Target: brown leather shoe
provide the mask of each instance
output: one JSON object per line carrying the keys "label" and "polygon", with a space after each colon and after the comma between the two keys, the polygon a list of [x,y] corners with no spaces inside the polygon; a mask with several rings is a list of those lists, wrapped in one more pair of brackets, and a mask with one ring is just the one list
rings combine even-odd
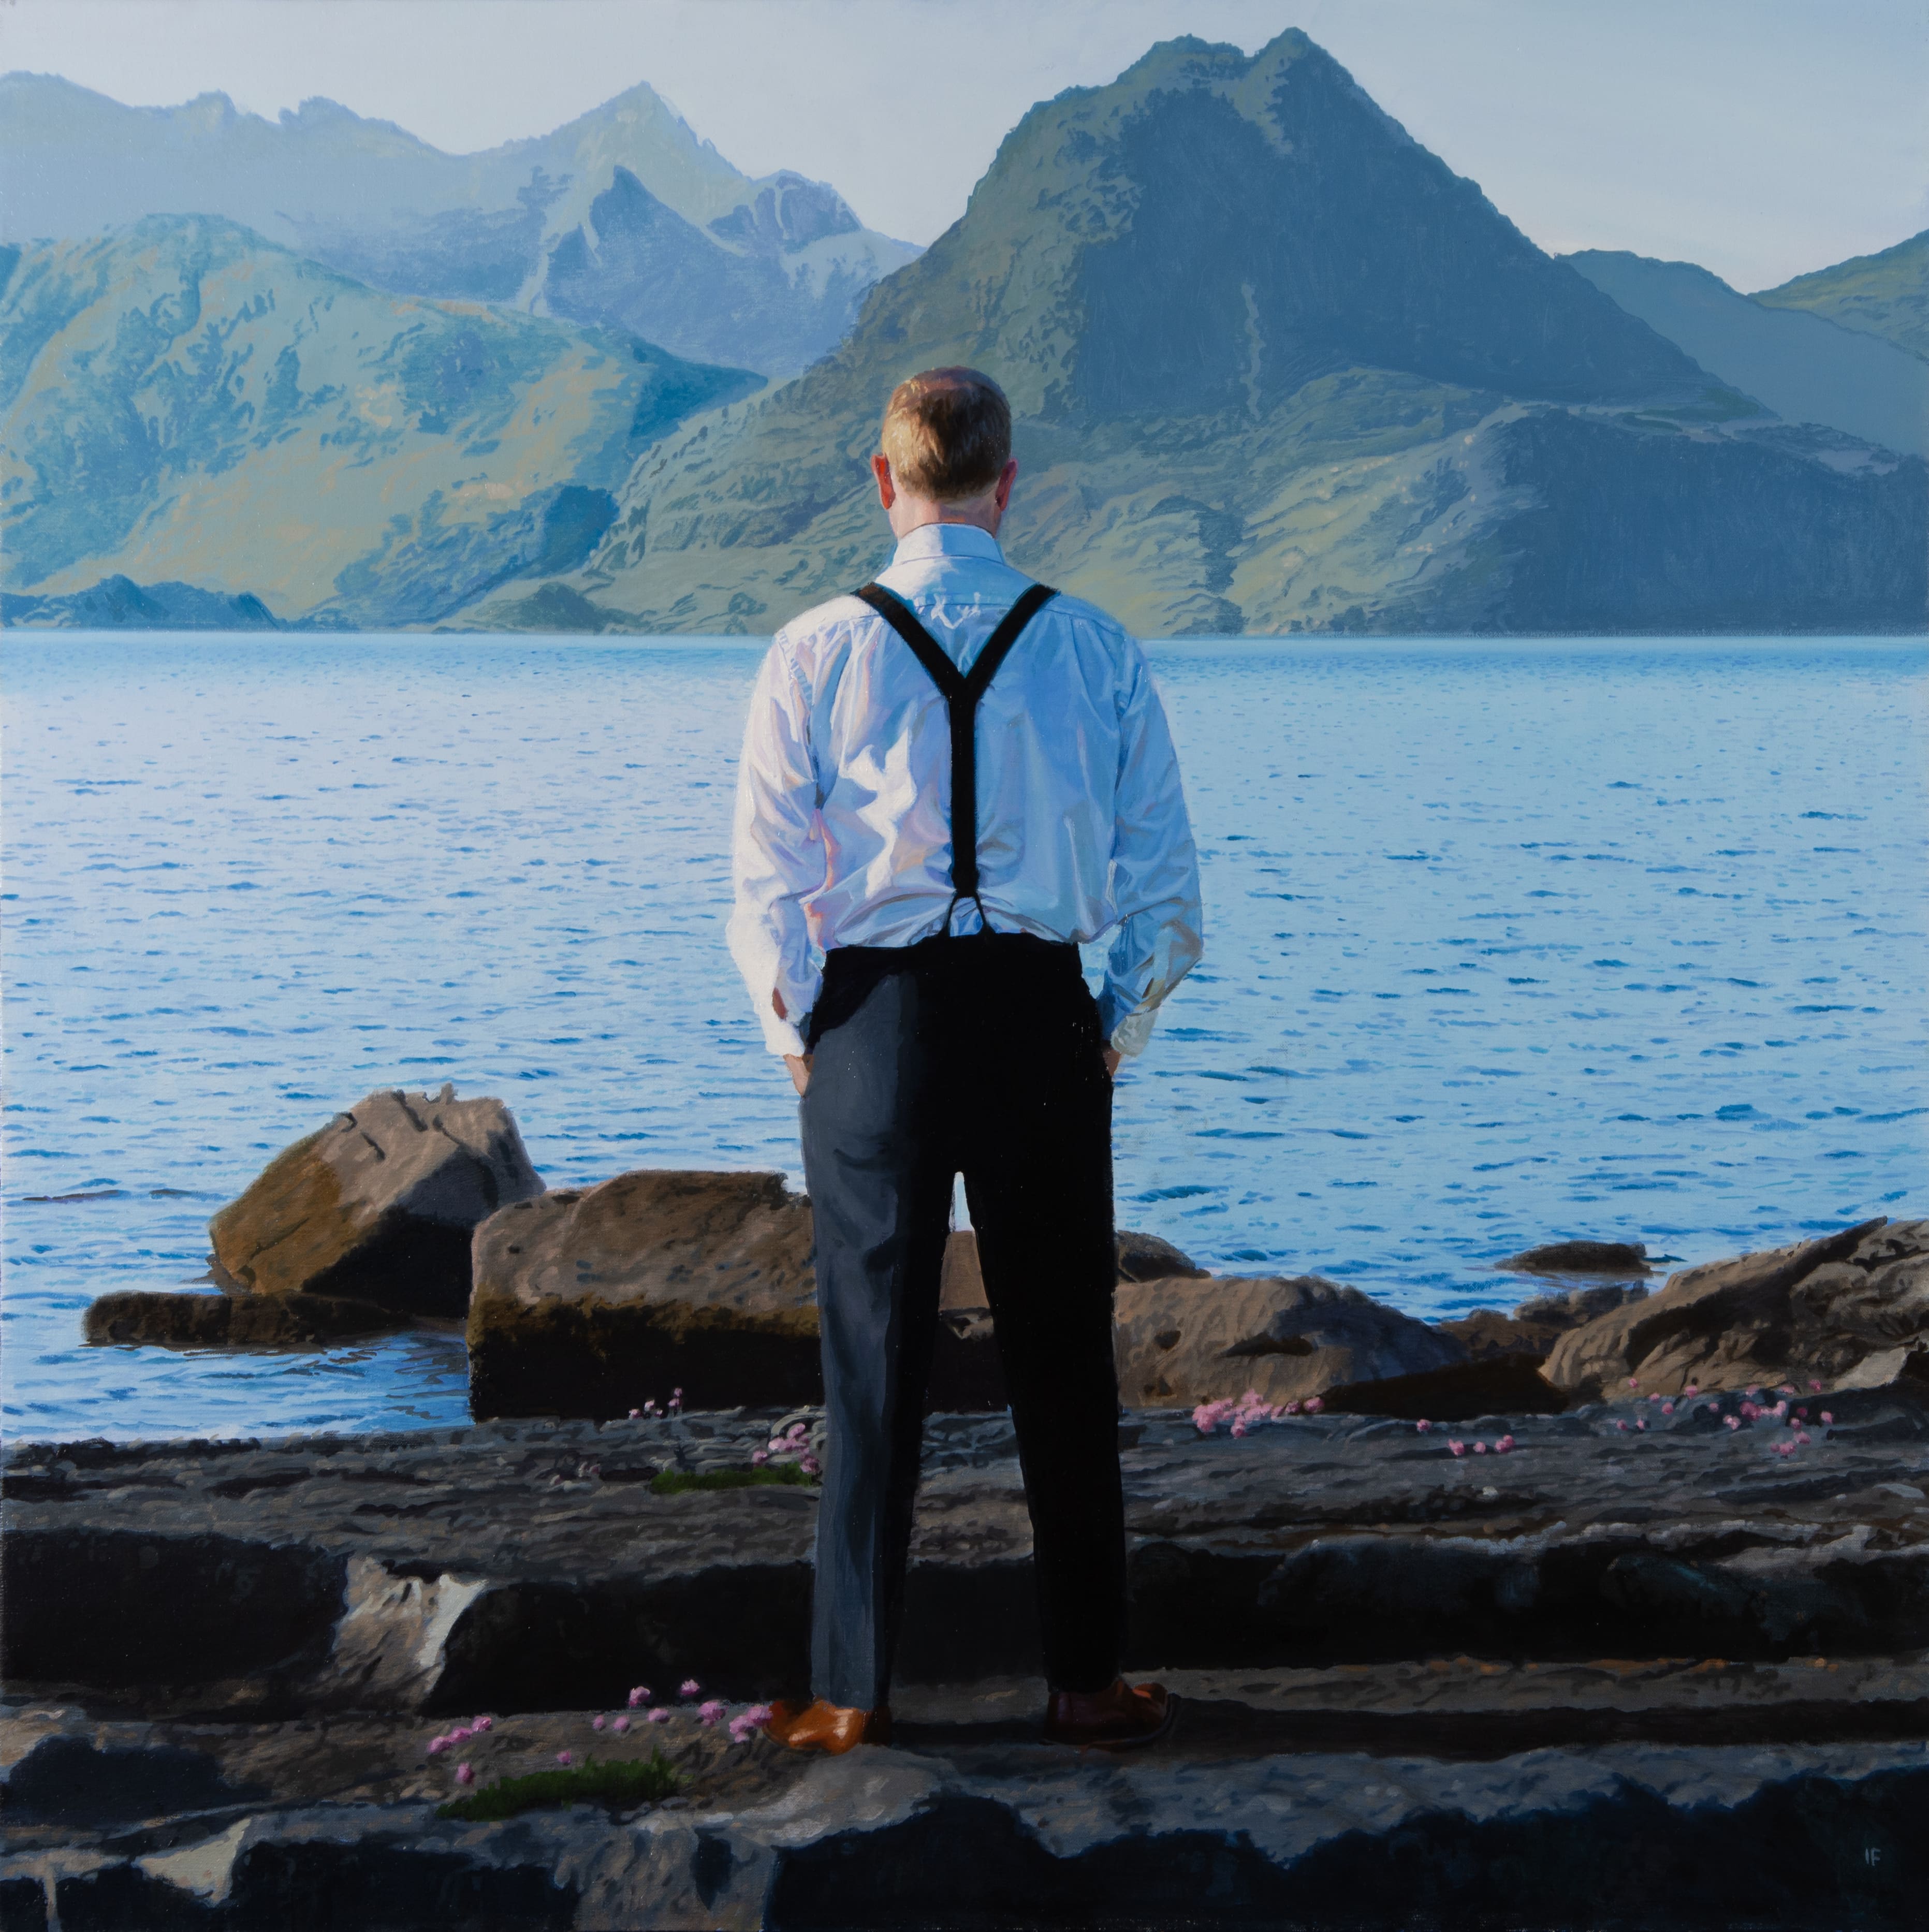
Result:
{"label": "brown leather shoe", "polygon": [[806,1705],[792,1701],[780,1701],[772,1706],[772,1714],[763,1727],[766,1735],[791,1749],[840,1754],[860,1743],[888,1744],[890,1738],[890,1714],[887,1708],[871,1712],[832,1705],[818,1698]]}
{"label": "brown leather shoe", "polygon": [[1129,1687],[1121,1676],[1103,1692],[1091,1693],[1053,1691],[1049,1700],[1043,1730],[1046,1741],[1070,1745],[1117,1750],[1147,1745],[1167,1734],[1175,1718],[1178,1702],[1159,1683]]}

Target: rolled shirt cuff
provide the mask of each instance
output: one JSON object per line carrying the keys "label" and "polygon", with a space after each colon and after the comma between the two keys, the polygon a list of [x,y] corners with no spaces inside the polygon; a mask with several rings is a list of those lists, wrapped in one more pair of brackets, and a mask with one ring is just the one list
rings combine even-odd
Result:
{"label": "rolled shirt cuff", "polygon": [[772,1054],[802,1057],[808,1052],[797,1025],[790,1021],[778,1018],[773,1010],[766,1008],[760,1017],[766,1048]]}
{"label": "rolled shirt cuff", "polygon": [[1128,1058],[1140,1054],[1148,1042],[1155,1024],[1156,1008],[1145,1007],[1130,1013],[1118,1021],[1111,1033],[1108,1042],[1112,1049]]}

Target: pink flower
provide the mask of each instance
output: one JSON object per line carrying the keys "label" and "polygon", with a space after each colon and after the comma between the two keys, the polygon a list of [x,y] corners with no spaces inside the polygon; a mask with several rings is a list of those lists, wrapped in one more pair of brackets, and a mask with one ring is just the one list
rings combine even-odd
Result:
{"label": "pink flower", "polygon": [[1646,1425],[1645,1420],[1638,1418],[1635,1421],[1634,1426],[1636,1431],[1645,1431]]}
{"label": "pink flower", "polygon": [[1793,1395],[1798,1392],[1792,1384],[1778,1384],[1778,1393],[1785,1395]]}
{"label": "pink flower", "polygon": [[1796,1445],[1792,1441],[1784,1440],[1776,1443],[1774,1446],[1777,1453],[1784,1456],[1792,1455]]}
{"label": "pink flower", "polygon": [[477,1717],[473,1721],[472,1730],[476,1733],[486,1733],[493,1730],[493,1718],[486,1714]]}
{"label": "pink flower", "polygon": [[604,1727],[604,1718],[600,1713],[592,1718],[591,1723],[592,1729],[601,1731]]}
{"label": "pink flower", "polygon": [[1650,1404],[1658,1403],[1663,1399],[1658,1392],[1651,1392],[1646,1399]]}
{"label": "pink flower", "polygon": [[1450,1454],[1456,1458],[1463,1456],[1466,1444],[1460,1440],[1450,1440],[1447,1445]]}
{"label": "pink flower", "polygon": [[725,1703],[721,1700],[707,1700],[700,1706],[698,1713],[700,1720],[706,1726],[713,1725],[723,1718],[726,1709]]}
{"label": "pink flower", "polygon": [[1478,1455],[1486,1453],[1487,1445],[1484,1440],[1476,1440],[1473,1444],[1474,1453]]}
{"label": "pink flower", "polygon": [[820,1466],[815,1456],[807,1454],[800,1460],[799,1466],[806,1474],[814,1477],[820,1474]]}
{"label": "pink flower", "polygon": [[1618,1430],[1625,1433],[1629,1426],[1625,1420],[1617,1419],[1614,1425]]}
{"label": "pink flower", "polygon": [[1236,1420],[1232,1423],[1229,1433],[1235,1438],[1244,1437],[1248,1432],[1244,1420]]}
{"label": "pink flower", "polygon": [[649,1686],[638,1685],[630,1689],[627,1701],[629,1708],[634,1709],[643,1706],[651,1695]]}
{"label": "pink flower", "polygon": [[1808,1445],[1811,1438],[1804,1430],[1798,1432],[1794,1439],[1798,1446]]}
{"label": "pink flower", "polygon": [[1811,1393],[1820,1393],[1822,1390],[1823,1384],[1820,1378],[1810,1378],[1809,1381],[1809,1388]]}
{"label": "pink flower", "polygon": [[1314,1414],[1319,1412],[1323,1408],[1323,1399],[1317,1395],[1305,1400],[1304,1408],[1306,1413]]}
{"label": "pink flower", "polygon": [[466,1726],[456,1726],[445,1735],[445,1742],[450,1744],[467,1741],[475,1735],[472,1729]]}
{"label": "pink flower", "polygon": [[754,1724],[760,1725],[768,1721],[773,1714],[772,1707],[767,1703],[758,1702],[752,1705],[743,1714],[747,1720]]}
{"label": "pink flower", "polygon": [[1630,1389],[1638,1389],[1638,1378],[1630,1376],[1627,1381],[1627,1386]]}
{"label": "pink flower", "polygon": [[633,1407],[628,1411],[628,1419],[639,1419],[642,1412],[638,1408]]}
{"label": "pink flower", "polygon": [[668,1723],[670,1714],[664,1707],[652,1707],[645,1714],[646,1721],[653,1724]]}
{"label": "pink flower", "polygon": [[558,1751],[556,1754],[556,1760],[558,1764],[565,1767],[570,1766],[573,1762],[572,1753],[567,1748]]}
{"label": "pink flower", "polygon": [[1748,1397],[1751,1400],[1757,1398],[1762,1392],[1760,1385],[1751,1385],[1746,1389],[1744,1392]]}
{"label": "pink flower", "polygon": [[1284,1405],[1283,1413],[1287,1415],[1295,1415],[1300,1412],[1300,1404],[1296,1400],[1289,1400]]}
{"label": "pink flower", "polygon": [[454,1774],[457,1783],[466,1786],[473,1782],[474,1774],[472,1765],[466,1761],[457,1765]]}
{"label": "pink flower", "polygon": [[680,1696],[686,1698],[695,1696],[700,1693],[701,1688],[700,1682],[693,1677],[685,1679],[680,1687],[679,1694]]}
{"label": "pink flower", "polygon": [[1706,1412],[1712,1414],[1719,1414],[1720,1412],[1718,1401],[1712,1401],[1704,1405]]}
{"label": "pink flower", "polygon": [[1820,1420],[1825,1425],[1832,1425],[1834,1419],[1832,1412],[1824,1411],[1820,1413]]}
{"label": "pink flower", "polygon": [[431,1739],[426,1748],[428,1754],[433,1756],[440,1754],[448,1747],[450,1741],[446,1736],[438,1735]]}
{"label": "pink flower", "polygon": [[1665,1416],[1671,1416],[1675,1412],[1675,1406],[1671,1401],[1661,1404],[1661,1413]]}
{"label": "pink flower", "polygon": [[746,1742],[758,1727],[742,1714],[731,1720],[728,1727],[730,1737],[734,1743],[742,1744]]}
{"label": "pink flower", "polygon": [[1684,1389],[1684,1394],[1689,1398],[1697,1396],[1700,1393],[1699,1385],[1690,1382]]}
{"label": "pink flower", "polygon": [[614,1733],[620,1734],[626,1732],[629,1728],[630,1720],[627,1716],[620,1714],[614,1718],[611,1723],[610,1728]]}
{"label": "pink flower", "polygon": [[1738,1430],[1741,1424],[1741,1419],[1738,1416],[1731,1415],[1724,1418],[1725,1426],[1732,1431]]}
{"label": "pink flower", "polygon": [[1426,1433],[1430,1431],[1431,1425],[1427,1419],[1423,1418],[1418,1420],[1416,1424],[1417,1432]]}
{"label": "pink flower", "polygon": [[770,1459],[768,1450],[759,1450],[752,1453],[751,1459],[753,1466],[760,1466],[767,1463]]}
{"label": "pink flower", "polygon": [[1794,1412],[1798,1420],[1806,1420],[1808,1412],[1805,1407],[1799,1407]]}

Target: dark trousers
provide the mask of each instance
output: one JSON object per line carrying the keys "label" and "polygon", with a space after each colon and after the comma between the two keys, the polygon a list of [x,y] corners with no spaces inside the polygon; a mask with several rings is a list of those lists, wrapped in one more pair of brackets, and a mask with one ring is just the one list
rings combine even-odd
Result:
{"label": "dark trousers", "polygon": [[963,1174],[1018,1444],[1030,1520],[1046,1672],[1054,1689],[1100,1690],[1116,1676],[1122,1645],[1126,1573],[1112,1322],[1115,1265],[1111,1176],[1111,1096],[1096,1012],[1075,950],[1017,934],[934,938],[907,948],[834,950],[812,1024],[814,1065],[801,1109],[804,1166],[812,1207],[829,1442],[817,1527],[812,1631],[813,1693],[837,1705],[872,1710],[886,1703],[905,1572],[954,1176]]}

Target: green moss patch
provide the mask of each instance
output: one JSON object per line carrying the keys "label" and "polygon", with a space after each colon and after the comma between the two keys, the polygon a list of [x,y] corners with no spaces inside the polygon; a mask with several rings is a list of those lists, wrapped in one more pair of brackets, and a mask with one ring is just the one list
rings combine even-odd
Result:
{"label": "green moss patch", "polygon": [[531,1809],[562,1807],[583,1802],[625,1807],[658,1801],[672,1795],[685,1781],[658,1750],[648,1759],[599,1763],[590,1760],[582,1765],[497,1780],[472,1793],[447,1802],[437,1808],[440,1817],[470,1822],[498,1821]]}
{"label": "green moss patch", "polygon": [[692,1491],[725,1490],[764,1486],[810,1486],[812,1480],[794,1462],[754,1467],[717,1469],[703,1472],[662,1471],[650,1484],[652,1494],[672,1495]]}

